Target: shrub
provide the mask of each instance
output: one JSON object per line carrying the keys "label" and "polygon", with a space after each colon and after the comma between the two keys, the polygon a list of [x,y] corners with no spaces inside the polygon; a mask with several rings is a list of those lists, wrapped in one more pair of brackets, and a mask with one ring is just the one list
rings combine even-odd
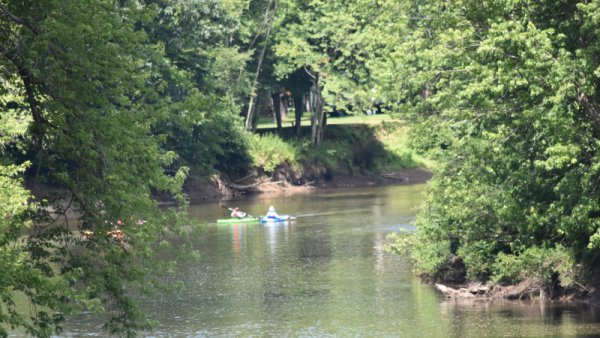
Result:
{"label": "shrub", "polygon": [[392,171],[400,169],[415,167],[417,165],[414,150],[410,148],[408,140],[408,130],[402,122],[389,122],[383,121],[380,125],[374,128],[375,136],[383,146],[384,150],[382,155],[374,159],[374,167],[376,171]]}
{"label": "shrub", "polygon": [[567,286],[574,283],[574,274],[575,263],[573,255],[563,246],[559,245],[553,248],[530,247],[519,254],[508,254],[500,253],[497,257],[493,269],[493,275],[492,280],[496,282],[517,283],[525,279],[536,279],[548,283],[552,281],[553,277],[558,277],[562,286]]}
{"label": "shrub", "polygon": [[415,263],[415,272],[422,276],[429,276],[435,280],[437,275],[439,274],[444,266],[449,260],[451,258],[450,241],[441,241],[438,243],[430,243],[415,241],[414,246],[419,253],[418,255],[411,255]]}
{"label": "shrub", "polygon": [[418,233],[402,230],[398,233],[388,234],[387,239],[392,242],[385,246],[385,250],[402,255],[409,255],[414,264],[415,273],[423,277],[428,277],[435,280],[443,268],[452,257],[450,249],[450,241],[444,240],[434,243],[421,241]]}
{"label": "shrub", "polygon": [[484,281],[489,279],[490,272],[494,261],[494,247],[496,243],[493,241],[478,240],[480,241],[475,241],[462,245],[457,251],[458,256],[463,260],[467,269],[467,277],[472,280],[480,280]]}
{"label": "shrub", "polygon": [[250,144],[250,155],[254,166],[261,168],[267,173],[273,173],[275,169],[278,165],[286,162],[293,165],[297,163],[298,153],[297,146],[289,142],[285,142],[278,136],[271,134],[265,134],[263,135],[253,135]]}
{"label": "shrub", "polygon": [[353,152],[352,146],[349,142],[343,141],[337,141],[325,140],[317,148],[304,147],[303,157],[306,162],[313,164],[322,164],[330,173],[339,174],[352,174],[354,171],[354,167],[352,162]]}

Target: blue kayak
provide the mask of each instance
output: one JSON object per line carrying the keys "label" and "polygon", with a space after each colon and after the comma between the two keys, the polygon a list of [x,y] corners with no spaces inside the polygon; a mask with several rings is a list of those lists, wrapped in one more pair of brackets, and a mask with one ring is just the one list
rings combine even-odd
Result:
{"label": "blue kayak", "polygon": [[287,215],[280,215],[277,217],[259,217],[260,222],[262,223],[266,223],[273,222],[273,223],[278,222],[285,222],[287,221],[296,219],[296,217],[295,216]]}

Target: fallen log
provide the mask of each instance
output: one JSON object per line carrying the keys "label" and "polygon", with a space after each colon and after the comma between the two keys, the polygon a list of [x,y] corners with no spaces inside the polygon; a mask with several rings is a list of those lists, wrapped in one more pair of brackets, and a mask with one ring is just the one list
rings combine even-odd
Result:
{"label": "fallen log", "polygon": [[447,298],[459,299],[468,298],[473,298],[477,297],[484,298],[489,297],[491,289],[488,286],[477,283],[478,284],[473,284],[466,287],[462,287],[457,289],[446,286],[442,284],[435,284],[436,289],[437,289]]}
{"label": "fallen log", "polygon": [[280,181],[259,182],[248,185],[240,185],[232,183],[228,183],[227,186],[234,189],[241,190],[247,190],[258,186],[274,184],[278,184],[284,182],[280,180]]}
{"label": "fallen log", "polygon": [[435,287],[447,298],[473,298],[474,296],[473,294],[469,292],[465,292],[464,289],[456,289],[440,284],[435,284]]}

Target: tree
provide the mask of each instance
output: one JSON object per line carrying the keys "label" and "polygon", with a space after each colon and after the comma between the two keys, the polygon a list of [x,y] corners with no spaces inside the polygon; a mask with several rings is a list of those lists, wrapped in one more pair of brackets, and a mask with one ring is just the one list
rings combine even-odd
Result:
{"label": "tree", "polygon": [[148,0],[146,4],[157,6],[157,16],[143,24],[151,42],[165,46],[165,53],[171,65],[163,67],[165,92],[177,102],[167,111],[163,122],[157,124],[152,132],[166,137],[165,148],[176,152],[178,156],[174,166],[188,165],[194,175],[206,175],[215,171],[234,175],[243,170],[248,162],[245,147],[245,136],[240,126],[241,120],[239,114],[250,90],[250,74],[245,69],[250,59],[250,52],[242,50],[240,44],[247,39],[242,27],[249,3],[241,1],[227,2],[210,0],[192,1]]}
{"label": "tree", "polygon": [[[334,106],[341,109],[351,107],[357,111],[373,103],[372,94],[376,84],[371,78],[370,61],[381,57],[370,38],[372,21],[379,20],[379,16],[386,16],[383,6],[393,6],[387,2],[380,4],[376,1],[353,1],[349,2],[303,1],[288,0],[280,2],[273,33],[273,68],[272,78],[289,85],[297,107],[296,123],[298,127],[301,114],[299,95],[307,95],[312,91],[313,103],[316,109],[312,109],[312,140],[316,145],[321,141],[325,122],[325,110]],[[304,88],[307,81],[313,89]]]}
{"label": "tree", "polygon": [[[31,123],[29,131],[16,134],[2,130],[3,145],[0,190],[8,199],[2,202],[2,235],[0,240],[1,264],[9,274],[3,274],[0,290],[3,296],[0,320],[12,326],[22,326],[32,335],[47,336],[60,328],[60,320],[72,309],[69,304],[101,309],[105,306],[114,315],[107,325],[109,332],[130,335],[147,325],[132,302],[130,288],[155,283],[154,278],[144,279],[149,269],[147,264],[162,247],[156,239],[176,231],[174,215],[159,212],[151,192],[165,190],[177,194],[184,177],[185,167],[173,176],[164,175],[163,168],[172,161],[174,154],[162,150],[152,129],[173,103],[172,97],[166,94],[162,69],[169,66],[159,45],[148,43],[147,35],[138,28],[152,16],[152,11],[133,2],[91,1],[17,1],[0,4],[0,67],[3,71],[1,96],[3,121]],[[53,214],[27,201],[30,196],[23,187],[23,174],[28,166],[27,176],[48,184],[63,194],[53,201]],[[128,245],[119,244],[104,235],[118,218],[125,220]],[[22,292],[35,307],[30,318],[15,311],[14,292]],[[74,224],[65,215],[74,209],[80,221]],[[93,231],[94,237],[81,237],[77,229]],[[29,235],[24,239],[19,236],[24,228]],[[135,222],[142,217],[148,221],[142,225]],[[167,264],[153,261],[154,267]]]}
{"label": "tree", "polygon": [[[264,39],[258,56],[257,63],[251,90],[250,99],[246,116],[246,122],[245,129],[250,130],[255,117],[254,115],[257,87],[263,66],[265,55],[269,46],[269,41],[277,9],[278,0],[269,0],[266,5],[265,12],[263,16],[263,21],[258,29],[255,37],[252,42],[251,47],[259,38],[264,33]],[[277,123],[278,130],[281,130],[281,115],[275,114],[278,118]]]}
{"label": "tree", "polygon": [[[416,142],[434,154],[441,164],[431,185],[429,200],[417,219],[418,227],[413,254],[419,271],[434,276],[455,256],[464,262],[470,279],[515,281],[516,276],[507,271],[507,261],[531,262],[531,256],[547,254],[563,257],[565,253],[575,260],[555,259],[546,278],[558,278],[565,283],[572,281],[573,261],[591,269],[597,264],[599,232],[597,190],[593,182],[599,177],[597,153],[599,125],[596,118],[598,89],[595,71],[599,64],[593,56],[597,51],[597,4],[567,1],[532,3],[461,2],[450,7],[443,3],[423,1],[416,4],[406,4],[411,14],[402,38],[406,43],[389,47],[397,57],[386,65],[393,70],[385,73],[403,72],[406,82],[396,82],[394,90],[405,103],[404,108],[424,127]],[[536,270],[531,263],[529,273]]]}

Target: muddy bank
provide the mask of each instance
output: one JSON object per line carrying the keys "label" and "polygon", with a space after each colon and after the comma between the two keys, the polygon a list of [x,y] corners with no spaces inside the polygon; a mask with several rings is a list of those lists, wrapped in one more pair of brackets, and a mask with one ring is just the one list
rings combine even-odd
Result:
{"label": "muddy bank", "polygon": [[205,201],[225,200],[252,194],[283,194],[304,193],[319,189],[366,187],[391,185],[423,183],[430,179],[432,174],[428,171],[420,168],[413,168],[392,172],[369,175],[323,175],[306,178],[292,174],[279,172],[271,176],[262,175],[257,173],[252,173],[245,177],[235,180],[230,180],[215,175],[209,178],[191,178],[184,184],[184,191],[187,195],[191,203]]}
{"label": "muddy bank", "polygon": [[526,279],[517,284],[504,284],[484,283],[477,281],[467,281],[466,276],[466,267],[458,256],[452,256],[436,276],[420,276],[426,281],[434,284],[436,289],[448,300],[464,302],[475,301],[514,300],[528,300],[535,299],[569,303],[583,303],[600,308],[600,280],[589,275],[582,279],[588,281],[585,286],[577,282],[564,288],[558,278],[552,278],[552,282],[546,282],[542,280],[533,278]]}
{"label": "muddy bank", "polygon": [[525,280],[518,284],[512,285],[484,284],[477,282],[456,286],[450,286],[442,284],[435,284],[436,289],[448,300],[459,301],[490,301],[498,299],[513,300],[535,299],[556,301],[554,302],[577,303],[586,304],[591,306],[600,307],[600,287],[596,286],[591,286],[575,285],[565,288],[555,284],[549,284],[534,280]]}

